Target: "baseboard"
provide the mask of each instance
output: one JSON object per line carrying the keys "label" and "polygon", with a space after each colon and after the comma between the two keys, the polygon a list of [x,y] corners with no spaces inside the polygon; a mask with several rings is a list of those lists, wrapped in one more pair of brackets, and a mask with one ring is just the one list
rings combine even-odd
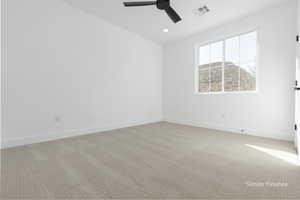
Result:
{"label": "baseboard", "polygon": [[205,124],[191,121],[183,120],[165,119],[162,121],[173,123],[198,127],[204,128],[217,130],[229,132],[237,133],[245,135],[248,135],[261,137],[287,141],[294,141],[293,137],[290,130],[278,131],[271,131],[261,130],[250,128],[249,129],[245,128],[245,132],[241,133],[241,129],[233,127],[229,127],[215,124]]}
{"label": "baseboard", "polygon": [[289,131],[273,132],[272,136],[266,133],[271,132],[269,131],[245,129],[246,131],[245,133],[241,133],[241,130],[237,128],[228,127],[212,124],[203,124],[190,121],[183,120],[163,119],[154,120],[133,122],[124,123],[93,128],[82,129],[78,130],[69,130],[54,132],[50,132],[45,134],[41,134],[28,137],[10,139],[2,142],[1,149],[26,145],[54,140],[72,137],[84,135],[97,133],[101,132],[106,131],[135,126],[147,124],[154,123],[162,121],[179,124],[211,129],[230,132],[249,135],[262,137],[288,141],[293,141],[293,136],[288,135]]}
{"label": "baseboard", "polygon": [[55,132],[51,132],[27,137],[10,139],[5,141],[2,140],[2,144],[1,147],[2,149],[14,147],[27,145],[37,143],[45,142],[60,139],[78,136],[90,134],[93,134],[102,132],[107,131],[124,128],[141,125],[159,122],[163,120],[160,119],[158,120],[140,121],[124,123],[112,125],[108,125],[100,127],[95,128],[91,128],[76,130],[68,130]]}

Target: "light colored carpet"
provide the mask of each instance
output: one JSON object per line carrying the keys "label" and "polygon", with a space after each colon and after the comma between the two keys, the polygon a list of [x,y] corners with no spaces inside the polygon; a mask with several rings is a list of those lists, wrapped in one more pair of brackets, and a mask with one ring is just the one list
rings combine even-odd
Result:
{"label": "light colored carpet", "polygon": [[21,147],[2,150],[1,175],[1,199],[125,199],[254,199],[300,199],[300,167],[293,163],[292,157],[295,153],[292,143],[205,129],[179,125],[162,122],[158,123],[65,139]]}

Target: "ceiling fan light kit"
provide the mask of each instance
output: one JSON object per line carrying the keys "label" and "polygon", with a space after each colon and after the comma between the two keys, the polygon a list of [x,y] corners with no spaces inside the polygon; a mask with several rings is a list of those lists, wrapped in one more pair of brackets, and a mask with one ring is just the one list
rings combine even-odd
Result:
{"label": "ceiling fan light kit", "polygon": [[124,6],[127,7],[147,6],[157,5],[155,6],[160,10],[164,10],[173,22],[176,23],[182,20],[180,16],[177,13],[171,6],[170,4],[170,0],[159,0],[155,1],[149,1],[131,2],[124,2]]}

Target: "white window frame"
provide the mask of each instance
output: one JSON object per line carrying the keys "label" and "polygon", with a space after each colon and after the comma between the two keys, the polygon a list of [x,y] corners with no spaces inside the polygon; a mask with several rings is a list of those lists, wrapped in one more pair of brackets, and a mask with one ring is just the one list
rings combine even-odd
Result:
{"label": "white window frame", "polygon": [[[256,28],[256,29],[248,31],[240,32],[230,35],[227,36],[220,39],[212,40],[207,42],[197,43],[195,46],[194,55],[195,61],[194,59],[195,64],[194,75],[194,94],[197,95],[207,95],[238,94],[255,94],[259,92],[259,80],[260,58],[259,60],[260,54],[260,45],[259,47],[260,41],[259,43],[260,38],[259,33],[260,33],[259,28]],[[224,88],[224,60],[226,56],[226,52],[225,47],[226,49],[225,41],[228,39],[239,36],[248,34],[253,32],[256,32],[257,36],[256,47],[256,54],[257,52],[256,59],[256,90],[246,91],[225,91]],[[220,42],[220,41],[224,41],[223,48],[223,66],[222,79],[222,83],[223,91],[219,92],[199,92],[199,65],[200,61],[199,56],[200,47],[201,47],[215,43]]]}

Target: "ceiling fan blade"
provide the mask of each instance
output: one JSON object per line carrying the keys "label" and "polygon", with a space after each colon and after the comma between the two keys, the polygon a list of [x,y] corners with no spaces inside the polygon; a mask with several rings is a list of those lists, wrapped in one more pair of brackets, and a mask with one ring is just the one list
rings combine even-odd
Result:
{"label": "ceiling fan blade", "polygon": [[170,7],[165,10],[168,15],[172,20],[175,24],[176,23],[182,20],[182,19],[172,7]]}
{"label": "ceiling fan blade", "polygon": [[128,7],[143,6],[156,5],[157,2],[155,1],[143,1],[139,2],[125,2],[124,3],[123,2],[124,6]]}

